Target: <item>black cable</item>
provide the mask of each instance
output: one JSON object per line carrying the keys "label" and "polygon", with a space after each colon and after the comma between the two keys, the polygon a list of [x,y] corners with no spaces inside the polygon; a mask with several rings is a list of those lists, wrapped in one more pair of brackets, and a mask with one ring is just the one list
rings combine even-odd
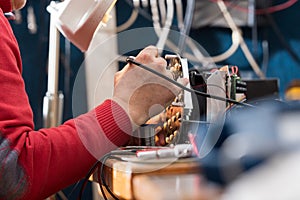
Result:
{"label": "black cable", "polygon": [[103,188],[104,185],[106,189],[114,199],[119,199],[116,197],[115,196],[107,185],[105,181],[104,175],[103,171],[104,173],[104,167],[106,160],[110,157],[110,153],[102,157],[100,161],[101,161],[101,165],[97,173],[97,178],[99,183],[99,187],[101,192],[104,199],[105,200],[107,200],[108,199]]}
{"label": "black cable", "polygon": [[74,185],[72,189],[69,193],[67,197],[67,199],[71,199],[70,198],[73,193],[73,191],[74,193],[77,188],[80,182],[80,181],[81,180],[77,181],[75,185]]}
{"label": "black cable", "polygon": [[[82,186],[80,190],[79,195],[77,199],[77,200],[81,200],[83,195],[84,190],[86,186],[90,176],[94,173],[98,166],[100,162],[101,161],[98,161],[94,163],[94,164],[89,171],[84,179]],[[76,184],[75,186],[76,188],[78,184]],[[73,190],[75,190],[74,187]]]}
{"label": "black cable", "polygon": [[201,96],[227,102],[239,105],[243,105],[242,106],[255,108],[256,107],[252,105],[247,103],[239,102],[235,100],[218,96],[208,94],[208,93],[197,91],[186,87],[174,80],[168,77],[163,75],[147,66],[142,64],[143,63],[136,62],[134,57],[133,56],[129,56],[128,58],[127,56],[126,62],[136,65],[158,76],[170,82],[180,88],[191,93],[194,93]]}
{"label": "black cable", "polygon": [[118,198],[111,190],[105,180],[104,173],[104,166],[107,159],[111,158],[124,161],[125,162],[127,162],[116,156],[114,155],[135,155],[136,150],[138,150],[138,148],[134,149],[122,150],[119,150],[113,151],[103,156],[100,161],[101,161],[101,165],[98,172],[98,179],[99,185],[103,198],[106,200],[108,199],[106,195],[102,186],[104,186],[106,190],[111,196],[113,199],[118,200]]}
{"label": "black cable", "polygon": [[108,199],[103,188],[103,184],[102,173],[103,168],[102,170],[102,166],[104,166],[103,160],[101,163],[101,167],[99,172],[98,170],[97,177],[99,183],[99,187],[102,195],[104,199],[105,200],[107,200]]}
{"label": "black cable", "polygon": [[108,191],[112,198],[116,200],[118,200],[118,199],[113,193],[109,187],[106,183],[104,175],[104,166],[107,159],[111,157],[110,153],[109,155],[105,156],[102,160],[102,165],[101,163],[100,171],[98,171],[98,178],[100,189],[105,200],[107,199],[106,195],[105,195],[102,185],[105,187],[106,191]]}
{"label": "black cable", "polygon": [[[118,200],[118,199],[113,193],[106,182],[104,176],[104,165],[106,161],[108,158],[112,158],[121,160],[125,162],[125,161],[120,158],[115,156],[116,155],[135,155],[136,150],[140,150],[137,148],[132,148],[134,149],[116,150],[112,151],[104,155],[99,161],[95,162],[93,166],[92,166],[84,179],[83,178],[84,181],[82,186],[78,197],[77,200],[81,200],[83,195],[84,190],[86,186],[90,176],[95,172],[97,168],[99,169],[98,174],[98,179],[99,185],[102,195],[105,200],[109,198],[106,197],[106,195],[102,186],[103,185],[109,193],[114,199]],[[76,183],[76,184],[72,190],[72,193],[78,185],[78,183]]]}

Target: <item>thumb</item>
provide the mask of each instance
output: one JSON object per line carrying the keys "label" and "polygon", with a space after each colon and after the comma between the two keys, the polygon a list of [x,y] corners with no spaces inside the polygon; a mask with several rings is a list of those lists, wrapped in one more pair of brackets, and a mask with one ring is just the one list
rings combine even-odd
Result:
{"label": "thumb", "polygon": [[26,0],[11,0],[12,8],[14,10],[18,10],[24,7],[26,3]]}
{"label": "thumb", "polygon": [[189,79],[187,78],[179,78],[178,77],[177,82],[184,86],[187,86],[189,83]]}

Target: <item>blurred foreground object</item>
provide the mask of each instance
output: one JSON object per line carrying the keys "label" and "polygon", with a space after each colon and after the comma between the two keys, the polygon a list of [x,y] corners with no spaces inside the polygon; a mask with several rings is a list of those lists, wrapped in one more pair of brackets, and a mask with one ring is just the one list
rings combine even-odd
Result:
{"label": "blurred foreground object", "polygon": [[292,101],[299,100],[300,100],[300,80],[293,80],[289,85],[285,91],[285,99],[288,100]]}
{"label": "blurred foreground object", "polygon": [[[299,132],[300,126],[299,122],[300,118],[300,106],[299,102],[263,101],[265,102],[252,102],[258,106],[254,109],[236,109],[227,113],[227,120],[224,126],[221,136],[211,152],[204,158],[200,161],[203,167],[204,174],[208,179],[225,187],[226,189],[222,199],[226,200],[245,199],[262,199],[266,200],[271,199],[300,199],[300,194],[298,188],[300,175],[299,170],[300,162],[299,158],[300,152],[300,136]],[[213,131],[209,133],[211,138],[214,138]]]}

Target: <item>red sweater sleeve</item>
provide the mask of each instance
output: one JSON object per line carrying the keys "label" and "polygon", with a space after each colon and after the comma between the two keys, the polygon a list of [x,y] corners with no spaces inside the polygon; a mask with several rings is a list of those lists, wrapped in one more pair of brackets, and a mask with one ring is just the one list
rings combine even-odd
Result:
{"label": "red sweater sleeve", "polygon": [[106,153],[127,142],[132,129],[130,121],[126,113],[119,105],[109,99],[91,111],[76,118],[68,121],[58,127],[34,131],[33,116],[31,108],[25,91],[24,82],[21,75],[21,59],[16,40],[6,19],[1,12],[0,21],[0,120],[0,199],[42,199],[47,197],[61,189],[83,178],[95,161]]}
{"label": "red sweater sleeve", "polygon": [[0,7],[3,11],[5,14],[5,12],[9,12],[12,11],[12,7],[11,0],[0,0]]}

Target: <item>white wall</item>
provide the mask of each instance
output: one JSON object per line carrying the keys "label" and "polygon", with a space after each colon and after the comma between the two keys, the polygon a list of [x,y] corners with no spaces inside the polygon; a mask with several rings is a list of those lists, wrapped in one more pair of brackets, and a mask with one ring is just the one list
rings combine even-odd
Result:
{"label": "white wall", "polygon": [[87,86],[87,90],[88,108],[89,110],[93,108],[104,100],[112,96],[113,88],[113,78],[115,73],[118,69],[118,64],[115,60],[118,54],[117,47],[117,41],[115,35],[116,20],[115,9],[110,12],[112,17],[107,23],[106,27],[101,27],[96,33],[87,52],[85,54],[85,63]]}

